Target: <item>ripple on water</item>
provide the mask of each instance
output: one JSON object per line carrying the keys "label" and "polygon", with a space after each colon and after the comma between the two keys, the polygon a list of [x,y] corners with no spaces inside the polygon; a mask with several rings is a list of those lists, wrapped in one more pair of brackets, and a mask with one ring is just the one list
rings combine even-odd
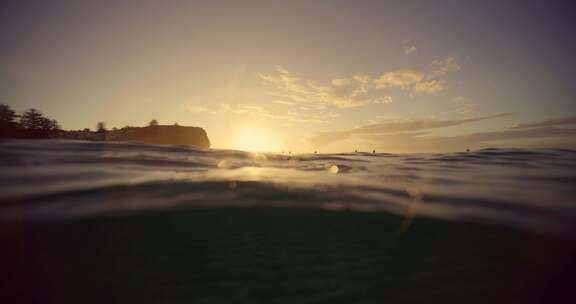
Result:
{"label": "ripple on water", "polygon": [[402,215],[415,200],[413,193],[419,193],[416,216],[434,217],[453,220],[473,221],[545,231],[561,232],[572,231],[576,222],[575,185],[576,151],[564,149],[525,150],[521,149],[484,149],[465,153],[427,154],[413,154],[361,153],[286,155],[270,153],[253,153],[229,150],[196,149],[184,146],[168,146],[127,143],[69,141],[63,140],[13,140],[0,143],[0,181],[5,186],[0,189],[2,219],[9,220],[12,213],[22,220],[41,218],[62,218],[181,207],[260,206],[324,208],[396,213]]}

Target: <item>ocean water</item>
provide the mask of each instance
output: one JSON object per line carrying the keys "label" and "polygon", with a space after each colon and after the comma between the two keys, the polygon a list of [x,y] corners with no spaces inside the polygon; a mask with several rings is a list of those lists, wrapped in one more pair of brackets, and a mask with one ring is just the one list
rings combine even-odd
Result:
{"label": "ocean water", "polygon": [[424,303],[557,303],[573,301],[572,280],[576,265],[576,151],[557,149],[486,149],[469,152],[434,154],[347,153],[290,155],[127,143],[56,140],[12,140],[0,142],[0,303]]}
{"label": "ocean water", "polygon": [[396,214],[409,220],[425,217],[457,221],[485,223],[558,234],[574,234],[576,219],[576,150],[483,149],[478,151],[440,154],[412,154],[362,153],[285,155],[269,153],[255,153],[227,150],[205,150],[182,146],[167,146],[124,143],[47,140],[14,140],[0,143],[0,213],[0,220],[54,220],[99,215],[114,215],[177,208],[252,207],[293,207],[316,208],[334,211],[380,212]]}

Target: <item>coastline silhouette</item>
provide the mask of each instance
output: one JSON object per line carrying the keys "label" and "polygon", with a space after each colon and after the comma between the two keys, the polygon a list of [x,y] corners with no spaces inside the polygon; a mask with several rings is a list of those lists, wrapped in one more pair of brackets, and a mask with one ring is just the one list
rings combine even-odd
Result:
{"label": "coastline silhouette", "polygon": [[151,120],[149,125],[144,127],[137,127],[127,126],[119,129],[115,128],[108,130],[104,122],[97,123],[96,130],[92,131],[88,128],[80,130],[63,130],[57,121],[46,117],[43,113],[36,109],[30,109],[25,111],[19,115],[7,105],[0,104],[0,139],[16,138],[29,139],[46,139],[51,138],[85,140],[94,141],[127,141],[140,142],[150,144],[163,144],[188,145],[206,148],[210,148],[210,140],[205,130],[199,127],[181,126],[175,122],[173,125],[160,125],[156,119]]}

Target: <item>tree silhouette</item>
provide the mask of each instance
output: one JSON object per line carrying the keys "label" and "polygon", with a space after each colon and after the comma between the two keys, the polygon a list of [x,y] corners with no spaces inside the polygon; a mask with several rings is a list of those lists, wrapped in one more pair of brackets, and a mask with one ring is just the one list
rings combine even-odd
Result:
{"label": "tree silhouette", "polygon": [[18,116],[15,111],[8,106],[0,103],[0,138],[15,137],[18,135],[19,131],[18,124],[16,120]]}
{"label": "tree silhouette", "polygon": [[96,129],[98,133],[102,133],[107,131],[106,130],[105,123],[103,122],[98,122]]}
{"label": "tree silhouette", "polygon": [[42,123],[42,129],[51,133],[51,134],[60,129],[60,127],[57,121],[53,119],[49,119],[45,118]]}
{"label": "tree silhouette", "polygon": [[97,131],[96,131],[100,140],[105,140],[106,138],[107,131],[104,122],[99,122],[96,127]]}
{"label": "tree silhouette", "polygon": [[44,115],[41,112],[35,109],[30,109],[26,111],[21,115],[20,124],[21,127],[28,131],[40,131],[42,128]]}
{"label": "tree silhouette", "polygon": [[20,126],[24,131],[26,137],[39,138],[47,138],[53,136],[58,131],[59,127],[57,121],[46,118],[41,112],[35,109],[29,109],[22,114],[20,118]]}
{"label": "tree silhouette", "polygon": [[155,127],[159,125],[158,121],[155,119],[154,119],[150,121],[149,126],[151,127]]}
{"label": "tree silhouette", "polygon": [[18,116],[14,110],[12,110],[9,106],[2,104],[0,104],[0,124],[3,126],[12,125],[16,126],[17,125],[16,121],[15,121]]}

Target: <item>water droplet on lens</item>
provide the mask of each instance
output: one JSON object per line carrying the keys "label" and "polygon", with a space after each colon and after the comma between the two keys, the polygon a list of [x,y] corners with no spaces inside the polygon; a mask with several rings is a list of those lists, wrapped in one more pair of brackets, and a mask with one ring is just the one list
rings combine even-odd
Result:
{"label": "water droplet on lens", "polygon": [[229,164],[228,163],[226,160],[223,160],[221,161],[217,164],[218,168],[227,168]]}
{"label": "water droplet on lens", "polygon": [[329,172],[334,174],[338,173],[339,169],[337,165],[331,165],[328,169]]}

